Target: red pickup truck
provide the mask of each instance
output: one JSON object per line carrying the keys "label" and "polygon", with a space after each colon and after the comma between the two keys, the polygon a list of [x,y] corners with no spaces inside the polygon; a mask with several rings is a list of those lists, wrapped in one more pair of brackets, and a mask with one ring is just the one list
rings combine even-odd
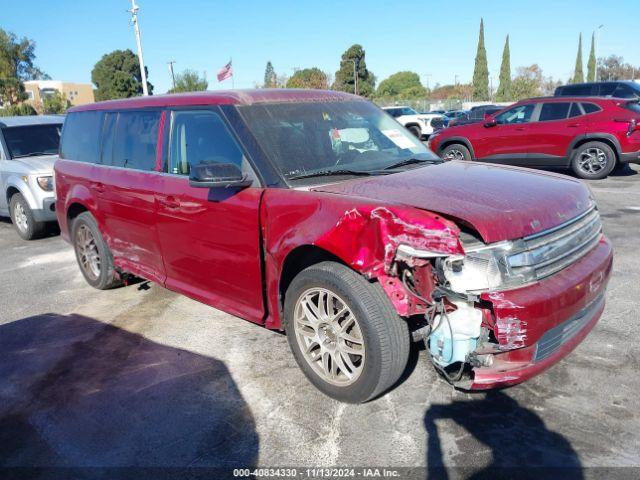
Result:
{"label": "red pickup truck", "polygon": [[130,274],[141,277],[268,328],[285,331],[294,357],[311,382],[328,395],[345,402],[363,402],[381,395],[398,380],[406,366],[411,341],[425,341],[434,367],[452,384],[463,389],[484,389],[515,384],[541,372],[567,354],[586,336],[602,314],[612,260],[612,246],[603,234],[598,211],[590,192],[580,181],[548,173],[454,161],[444,163],[382,110],[360,97],[336,92],[282,89],[199,93],[119,100],[75,107],[68,112],[62,135],[60,157],[55,167],[56,209],[64,238],[73,244],[82,274],[91,285],[102,290],[122,285]]}

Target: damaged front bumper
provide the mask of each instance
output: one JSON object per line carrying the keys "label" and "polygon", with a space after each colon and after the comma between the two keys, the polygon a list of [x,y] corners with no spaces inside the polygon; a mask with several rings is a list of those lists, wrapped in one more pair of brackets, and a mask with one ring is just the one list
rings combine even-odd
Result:
{"label": "damaged front bumper", "polygon": [[490,366],[473,367],[471,375],[454,384],[458,388],[472,390],[482,390],[518,384],[544,371],[568,354],[583,340],[599,319],[604,308],[605,291],[611,272],[613,251],[609,241],[603,236],[597,246],[577,262],[550,277],[527,287],[495,293],[483,293],[481,297],[495,323],[493,328],[500,352],[493,352],[493,360]]}

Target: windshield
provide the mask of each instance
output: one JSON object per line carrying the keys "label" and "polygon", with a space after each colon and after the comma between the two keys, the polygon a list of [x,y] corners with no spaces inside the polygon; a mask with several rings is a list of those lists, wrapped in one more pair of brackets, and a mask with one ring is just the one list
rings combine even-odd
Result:
{"label": "windshield", "polygon": [[240,113],[268,157],[288,181],[313,176],[318,177],[340,173],[346,176],[357,174],[376,174],[391,173],[388,169],[428,162],[439,162],[438,158],[415,137],[372,103],[361,101],[335,102],[261,104],[237,107]]}
{"label": "windshield", "polygon": [[62,124],[42,124],[40,125],[34,125],[15,127],[7,127],[3,128],[3,136],[8,149],[9,154],[11,159],[41,155],[50,155],[57,154],[59,145],[60,135]]}

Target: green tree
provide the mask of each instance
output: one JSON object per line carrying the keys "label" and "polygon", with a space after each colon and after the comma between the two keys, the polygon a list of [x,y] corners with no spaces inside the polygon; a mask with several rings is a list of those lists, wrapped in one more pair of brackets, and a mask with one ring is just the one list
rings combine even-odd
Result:
{"label": "green tree", "polygon": [[308,68],[296,71],[287,81],[286,86],[288,88],[317,89],[328,89],[328,78],[326,74],[319,69],[314,67],[315,68]]}
{"label": "green tree", "polygon": [[579,39],[579,43],[578,50],[572,83],[580,83],[584,82],[583,66],[582,53],[582,36],[580,32]]}
{"label": "green tree", "polygon": [[7,116],[18,116],[37,115],[37,111],[35,110],[33,106],[28,103],[19,103],[21,104],[9,105],[4,108],[0,108],[0,117]]}
{"label": "green tree", "polygon": [[517,73],[512,82],[512,99],[517,101],[528,98],[539,96],[541,95],[544,82],[544,79],[541,68],[536,64],[526,67],[520,67],[517,69]]}
{"label": "green tree", "polygon": [[23,81],[33,79],[50,78],[34,65],[35,57],[35,43],[31,40],[24,37],[20,39],[13,33],[0,29],[0,102],[6,105],[14,105],[26,99],[26,97]]}
{"label": "green tree", "polygon": [[200,76],[195,70],[186,69],[181,73],[177,74],[175,80],[175,88],[170,89],[168,93],[176,93],[185,92],[204,91],[208,89],[208,82],[204,76]]}
{"label": "green tree", "polygon": [[421,83],[419,75],[417,73],[409,71],[401,71],[392,75],[380,83],[376,92],[376,97],[388,99],[409,100],[424,98],[426,97],[427,91]]}
{"label": "green tree", "polygon": [[277,76],[271,61],[268,61],[266,65],[265,71],[264,78],[263,88],[277,88],[278,85]]}
{"label": "green tree", "polygon": [[595,34],[592,34],[590,53],[588,62],[587,67],[587,81],[592,82],[596,81],[596,67],[595,42]]}
{"label": "green tree", "polygon": [[511,79],[510,56],[509,36],[507,35],[503,52],[499,80],[499,86],[496,95],[496,100],[503,102],[511,100],[511,85],[512,81]]}
{"label": "green tree", "polygon": [[374,93],[376,79],[374,74],[367,69],[365,57],[365,52],[362,46],[358,44],[354,44],[345,51],[342,55],[339,69],[335,74],[335,78],[332,89],[351,93],[355,93],[355,86],[354,69],[357,75],[357,93],[362,96],[369,97]]}
{"label": "green tree", "polygon": [[[125,50],[116,50],[103,56],[95,65],[91,73],[92,82],[96,85],[95,96],[96,100],[105,100],[131,97],[141,95],[143,90],[138,58],[130,49]],[[149,94],[153,92],[153,85],[147,82]],[[145,70],[148,78],[148,72],[145,66]]]}
{"label": "green tree", "polygon": [[612,55],[608,57],[599,59],[598,72],[598,77],[601,81],[616,80],[631,80],[637,77],[638,72],[640,72],[640,68],[636,68],[632,65],[628,63],[625,63],[623,57]]}
{"label": "green tree", "polygon": [[42,114],[61,114],[65,113],[67,109],[71,107],[71,103],[64,94],[56,90],[53,94],[47,95],[44,98],[42,104]]}
{"label": "green tree", "polygon": [[483,19],[481,19],[479,37],[473,77],[473,88],[474,86],[473,97],[474,100],[483,101],[489,100],[489,75],[484,37],[484,28]]}

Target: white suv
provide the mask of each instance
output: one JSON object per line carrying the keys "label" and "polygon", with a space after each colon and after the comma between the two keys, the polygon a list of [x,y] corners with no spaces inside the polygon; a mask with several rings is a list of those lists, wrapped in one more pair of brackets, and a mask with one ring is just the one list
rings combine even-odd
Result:
{"label": "white suv", "polygon": [[44,233],[47,222],[57,222],[55,211],[55,197],[53,181],[53,166],[58,154],[59,142],[64,116],[24,116],[22,117],[0,117],[0,216],[10,216],[19,235],[26,240],[37,238]]}
{"label": "white suv", "polygon": [[444,119],[443,115],[430,113],[420,114],[410,107],[406,106],[394,106],[392,107],[383,107],[384,110],[413,133],[417,137],[421,139],[427,138],[434,133],[434,127],[431,122],[435,119]]}

